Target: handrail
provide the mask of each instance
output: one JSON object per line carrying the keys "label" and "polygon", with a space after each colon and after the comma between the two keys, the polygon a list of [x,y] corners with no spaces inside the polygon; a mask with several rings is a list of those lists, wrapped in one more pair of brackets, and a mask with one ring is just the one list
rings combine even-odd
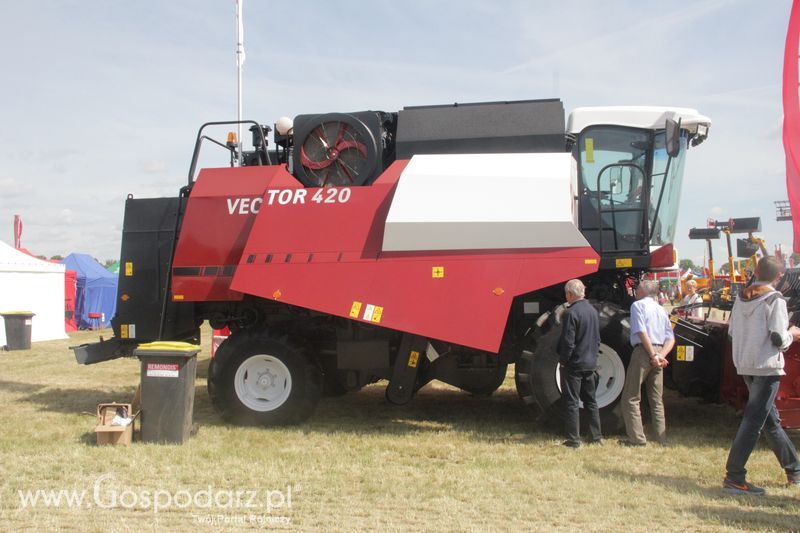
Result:
{"label": "handrail", "polygon": [[[256,121],[250,120],[245,120],[241,121],[230,121],[208,122],[202,125],[198,131],[189,171],[188,178],[188,185],[191,186],[194,180],[194,176],[196,169],[200,148],[203,140],[207,139],[226,148],[230,148],[208,137],[202,135],[203,130],[208,126],[248,124],[252,124],[256,126],[260,134],[261,142],[261,146],[267,158],[267,163],[271,163],[267,149],[266,139],[262,128]],[[259,156],[258,161],[259,166],[263,165]],[[240,138],[237,142],[242,142]]]}

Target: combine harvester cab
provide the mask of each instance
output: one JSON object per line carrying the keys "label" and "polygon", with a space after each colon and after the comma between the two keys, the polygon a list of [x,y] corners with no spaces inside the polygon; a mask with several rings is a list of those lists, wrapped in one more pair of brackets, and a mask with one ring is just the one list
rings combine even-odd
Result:
{"label": "combine harvester cab", "polygon": [[[310,415],[322,391],[337,395],[382,379],[388,380],[387,400],[406,404],[418,389],[436,378],[474,394],[490,394],[502,384],[508,364],[516,364],[516,383],[521,398],[543,415],[550,413],[559,396],[555,344],[565,281],[582,277],[604,323],[599,402],[607,418],[614,417],[630,350],[625,332],[630,282],[649,269],[674,265],[673,239],[686,150],[706,137],[710,121],[693,110],[660,108],[583,108],[572,112],[566,129],[561,101],[545,100],[407,108],[397,113],[366,112],[298,116],[290,129],[278,126],[271,152],[259,136],[266,128],[253,127],[256,149],[244,157],[249,166],[202,170],[194,181],[194,167],[179,199],[128,200],[122,249],[120,295],[114,340],[75,351],[86,363],[110,358],[143,341],[191,339],[203,319],[233,332],[214,355],[208,374],[211,399],[224,415],[267,423],[297,422]],[[158,212],[143,229],[140,214],[148,209]]]}

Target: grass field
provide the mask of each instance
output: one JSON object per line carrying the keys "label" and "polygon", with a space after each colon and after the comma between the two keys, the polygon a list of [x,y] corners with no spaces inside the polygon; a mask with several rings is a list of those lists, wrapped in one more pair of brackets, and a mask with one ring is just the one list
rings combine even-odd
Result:
{"label": "grass field", "polygon": [[[79,332],[68,341],[37,343],[32,350],[0,353],[0,530],[149,530],[159,528],[212,530],[257,527],[309,530],[584,530],[649,531],[800,530],[800,489],[784,487],[785,478],[770,451],[761,446],[749,461],[750,479],[770,491],[764,498],[734,498],[720,492],[725,457],[738,422],[732,410],[722,405],[704,405],[669,394],[667,400],[669,446],[629,449],[608,438],[604,445],[573,450],[561,448],[559,435],[535,428],[515,395],[512,373],[502,388],[490,398],[476,398],[444,386],[428,386],[404,409],[385,404],[381,383],[341,398],[323,399],[313,418],[301,427],[274,429],[228,426],[212,410],[204,385],[209,353],[205,344],[199,363],[194,421],[200,424],[200,433],[184,446],[134,444],[129,447],[95,447],[93,410],[99,402],[130,401],[138,381],[138,361],[127,359],[86,367],[77,366],[67,346],[96,339],[97,333]],[[38,490],[86,492],[82,504],[47,506],[42,499],[23,505],[20,494]],[[791,432],[795,443],[800,443],[800,432]],[[242,491],[237,508],[234,491]]]}

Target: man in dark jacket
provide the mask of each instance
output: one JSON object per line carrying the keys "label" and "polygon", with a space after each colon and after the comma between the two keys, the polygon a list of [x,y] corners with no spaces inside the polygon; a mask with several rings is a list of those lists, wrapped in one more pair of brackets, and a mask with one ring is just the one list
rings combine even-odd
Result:
{"label": "man in dark jacket", "polygon": [[579,401],[582,401],[590,417],[589,424],[589,444],[596,444],[602,441],[599,411],[595,397],[598,378],[596,370],[600,344],[599,315],[593,306],[584,298],[585,288],[581,280],[573,279],[565,284],[565,293],[569,307],[562,319],[562,330],[557,349],[559,357],[562,395],[564,406],[565,432],[568,439],[562,444],[568,447],[577,448],[581,445],[579,422]]}

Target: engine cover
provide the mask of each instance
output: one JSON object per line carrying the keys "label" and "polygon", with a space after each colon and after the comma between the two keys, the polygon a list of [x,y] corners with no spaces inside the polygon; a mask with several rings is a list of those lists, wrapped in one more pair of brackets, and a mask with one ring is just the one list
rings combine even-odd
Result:
{"label": "engine cover", "polygon": [[393,131],[394,117],[387,113],[372,111],[351,113],[334,113],[297,116],[294,121],[294,141],[293,164],[294,175],[307,187],[330,187],[368,185],[379,175],[394,158],[393,141]]}

